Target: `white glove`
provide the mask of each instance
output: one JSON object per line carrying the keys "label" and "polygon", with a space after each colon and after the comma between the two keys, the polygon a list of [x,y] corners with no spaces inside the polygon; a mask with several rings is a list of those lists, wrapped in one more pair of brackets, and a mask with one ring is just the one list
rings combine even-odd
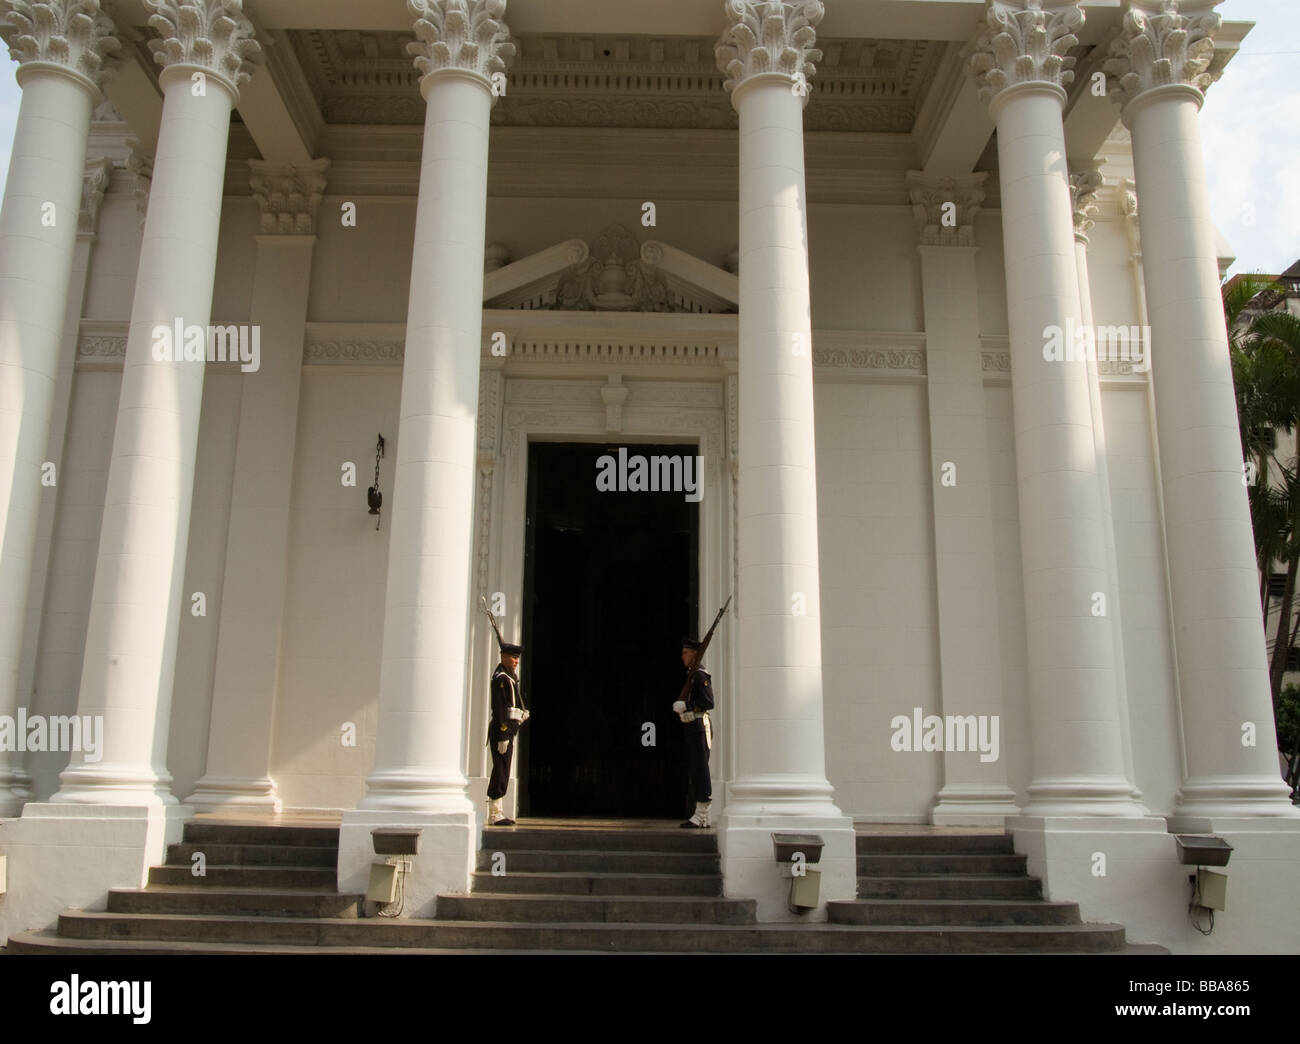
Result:
{"label": "white glove", "polygon": [[498,753],[503,755],[507,753],[510,745],[510,741],[499,741],[497,744]]}
{"label": "white glove", "polygon": [[527,713],[520,708],[516,707],[510,707],[507,712],[509,720],[522,721],[525,713]]}
{"label": "white glove", "polygon": [[529,719],[530,713],[526,708],[522,714],[521,722],[527,721]]}
{"label": "white glove", "polygon": [[673,703],[672,708],[674,712],[680,714],[686,711],[686,702],[679,700]]}

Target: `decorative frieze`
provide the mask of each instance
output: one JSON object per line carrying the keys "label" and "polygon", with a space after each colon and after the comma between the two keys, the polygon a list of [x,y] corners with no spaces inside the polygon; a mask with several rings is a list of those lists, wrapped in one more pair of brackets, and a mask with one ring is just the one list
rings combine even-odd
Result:
{"label": "decorative frieze", "polygon": [[1142,94],[1157,87],[1177,85],[1203,91],[1216,79],[1209,69],[1214,56],[1214,36],[1222,25],[1222,16],[1210,9],[1220,0],[1129,0],[1119,31],[1110,44],[1110,57],[1105,64],[1109,97],[1125,108]]}
{"label": "decorative frieze", "polygon": [[984,186],[988,173],[980,173],[960,178],[928,176],[918,171],[910,171],[907,175],[909,196],[919,231],[919,243],[923,245],[944,246],[974,246],[974,219],[985,197]]}
{"label": "decorative frieze", "polygon": [[261,211],[259,231],[263,234],[290,235],[311,235],[315,233],[318,208],[327,184],[325,175],[330,166],[330,159],[319,159],[309,164],[278,166],[259,160],[250,160],[252,194]]}
{"label": "decorative frieze", "polygon": [[250,80],[254,68],[261,58],[261,48],[254,36],[253,26],[243,13],[241,0],[143,0],[150,13],[149,24],[162,38],[148,42],[156,62],[165,68],[176,66],[192,66],[216,78],[237,97],[239,87]]}
{"label": "decorative frieze", "polygon": [[1044,83],[1064,90],[1073,80],[1076,59],[1067,53],[1080,43],[1075,33],[1083,27],[1084,17],[1075,0],[991,0],[986,13],[986,24],[976,39],[970,65],[983,100],[988,103],[1007,88],[1026,83]]}
{"label": "decorative frieze", "polygon": [[400,340],[361,340],[357,341],[341,340],[308,341],[304,350],[303,362],[356,363],[377,363],[400,364],[404,356],[404,342]]}
{"label": "decorative frieze", "polygon": [[416,18],[414,29],[418,40],[407,45],[407,52],[414,57],[417,70],[425,76],[444,70],[458,70],[480,76],[490,84],[496,75],[504,76],[508,61],[514,57],[516,49],[502,20],[506,7],[506,0],[408,0],[408,10]]}
{"label": "decorative frieze", "polygon": [[727,77],[723,88],[731,93],[745,80],[756,75],[775,73],[786,75],[805,88],[801,93],[806,96],[808,80],[817,72],[814,63],[822,59],[822,52],[813,46],[816,40],[815,26],[821,22],[826,10],[820,0],[795,0],[791,2],[776,0],[726,0],[724,7],[727,26],[715,48],[715,56],[718,66]]}
{"label": "decorative frieze", "polygon": [[[85,80],[96,91],[102,90],[117,69],[120,46],[113,21],[102,9],[100,0],[9,0],[9,15],[0,25],[0,30],[8,43],[11,57],[22,66],[37,63],[57,65]],[[20,67],[18,82],[22,82],[23,72]]]}

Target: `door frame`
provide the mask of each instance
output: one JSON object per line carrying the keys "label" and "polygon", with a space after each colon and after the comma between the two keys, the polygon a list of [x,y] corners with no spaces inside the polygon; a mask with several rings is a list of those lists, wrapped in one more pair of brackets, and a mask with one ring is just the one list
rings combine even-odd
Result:
{"label": "door frame", "polygon": [[[717,608],[735,589],[735,470],[727,433],[734,430],[735,376],[698,381],[569,379],[506,376],[502,370],[484,370],[480,390],[480,431],[495,409],[500,419],[491,460],[481,457],[475,516],[477,528],[469,656],[467,703],[467,771],[475,804],[484,803],[482,786],[491,768],[486,746],[488,680],[498,658],[490,626],[477,607],[480,592],[505,594],[504,636],[519,635],[522,631],[528,448],[533,441],[616,444],[621,442],[696,445],[704,460],[704,490],[699,512],[698,566],[700,631],[708,626]],[[735,656],[731,612],[715,634],[708,658],[714,672],[720,726],[715,732],[711,765],[718,808],[725,804],[726,781],[733,777]],[[506,796],[509,809],[517,809],[520,781],[515,777]],[[615,409],[610,405],[609,387],[627,391]]]}

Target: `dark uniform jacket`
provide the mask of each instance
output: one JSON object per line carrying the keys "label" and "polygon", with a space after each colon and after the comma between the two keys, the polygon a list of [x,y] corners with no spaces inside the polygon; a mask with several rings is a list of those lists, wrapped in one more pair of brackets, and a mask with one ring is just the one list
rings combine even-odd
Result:
{"label": "dark uniform jacket", "polygon": [[[713,709],[715,705],[711,682],[711,676],[705,669],[701,668],[694,673],[690,692],[686,700],[687,710],[700,714]],[[704,725],[703,719],[697,717],[694,721],[686,722],[683,727],[688,731],[703,731]]]}
{"label": "dark uniform jacket", "polygon": [[491,685],[491,715],[489,723],[487,742],[489,746],[503,740],[513,740],[522,722],[510,719],[508,711],[512,707],[525,708],[520,680],[503,664],[498,664],[492,676]]}

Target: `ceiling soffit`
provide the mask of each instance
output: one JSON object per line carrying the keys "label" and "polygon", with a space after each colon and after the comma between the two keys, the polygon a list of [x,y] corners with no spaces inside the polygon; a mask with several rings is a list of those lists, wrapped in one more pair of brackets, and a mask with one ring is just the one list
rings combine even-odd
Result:
{"label": "ceiling soffit", "polygon": [[[713,58],[714,37],[616,37],[524,34],[514,39],[520,51],[511,69],[508,90],[493,109],[492,122],[496,126],[726,129],[736,127],[736,117]],[[807,131],[909,133],[938,69],[945,45],[935,41],[840,39],[819,40],[825,58],[819,64],[804,122]],[[286,33],[327,125],[423,125],[425,111],[416,72],[405,46],[415,37],[401,32],[309,29]]]}

